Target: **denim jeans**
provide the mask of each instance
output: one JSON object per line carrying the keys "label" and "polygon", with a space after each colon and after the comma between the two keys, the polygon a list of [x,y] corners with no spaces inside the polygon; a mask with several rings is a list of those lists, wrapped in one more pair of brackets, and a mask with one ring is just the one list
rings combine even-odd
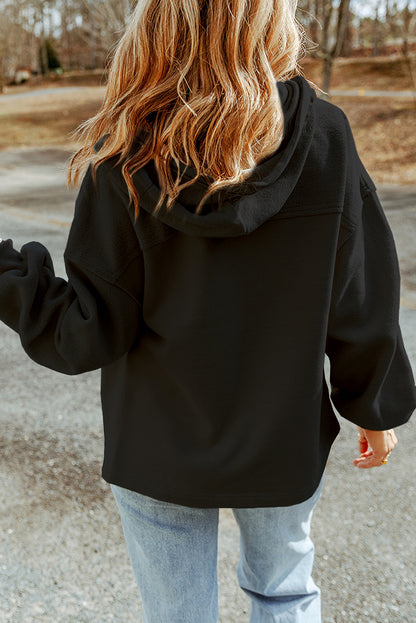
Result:
{"label": "denim jeans", "polygon": [[[110,485],[118,506],[128,551],[141,596],[145,623],[218,623],[217,547],[219,509],[215,508],[199,509],[159,501],[115,485]],[[312,497],[302,503],[286,507],[236,508],[232,510],[240,531],[240,548],[237,575],[240,586],[251,599],[250,623],[321,623],[320,590],[311,578],[314,554],[314,547],[309,535],[313,511],[321,493],[323,478]]]}

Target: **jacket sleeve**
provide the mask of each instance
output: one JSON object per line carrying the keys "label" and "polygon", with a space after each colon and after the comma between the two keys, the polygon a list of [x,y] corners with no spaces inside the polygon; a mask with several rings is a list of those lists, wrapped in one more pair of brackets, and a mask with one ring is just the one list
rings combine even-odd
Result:
{"label": "jacket sleeve", "polygon": [[23,348],[34,361],[42,365],[66,374],[76,374],[103,367],[125,354],[137,338],[141,327],[141,308],[143,280],[143,260],[141,250],[127,209],[128,195],[110,164],[106,162],[98,167],[96,184],[93,180],[91,165],[85,175],[76,201],[74,218],[70,230],[64,256],[68,281],[55,275],[52,259],[47,249],[37,241],[24,244],[20,252],[13,248],[11,239],[0,242],[0,319],[19,334]]}
{"label": "jacket sleeve", "polygon": [[343,417],[364,428],[371,430],[387,430],[407,422],[416,406],[416,390],[412,370],[404,346],[399,324],[400,282],[399,266],[393,236],[372,181],[359,160],[360,176],[359,208],[355,222],[345,221],[343,240],[337,254],[329,319],[326,351],[330,360],[331,398],[336,408]]}

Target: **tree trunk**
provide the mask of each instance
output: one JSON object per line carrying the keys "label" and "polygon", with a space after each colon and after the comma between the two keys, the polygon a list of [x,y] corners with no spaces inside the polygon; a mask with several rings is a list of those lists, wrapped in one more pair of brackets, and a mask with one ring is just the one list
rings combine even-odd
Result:
{"label": "tree trunk", "polygon": [[346,19],[346,26],[341,49],[340,56],[346,57],[350,56],[352,51],[354,34],[353,24],[353,20],[354,14],[350,9]]}
{"label": "tree trunk", "polygon": [[311,38],[314,43],[319,43],[319,29],[318,31],[319,24],[318,19],[319,21],[319,0],[315,0],[314,4],[314,8],[310,12],[314,14],[314,16],[311,22],[310,30],[310,34]]}
{"label": "tree trunk", "polygon": [[61,10],[61,18],[62,40],[63,47],[66,49],[66,63],[68,68],[72,69],[73,64],[72,43],[72,39],[70,26],[71,20],[71,12],[68,0],[63,0]]}
{"label": "tree trunk", "polygon": [[323,71],[323,80],[322,89],[326,94],[322,96],[324,100],[329,98],[329,92],[332,75],[333,68],[334,62],[334,57],[330,54],[326,54],[324,58]]}
{"label": "tree trunk", "polygon": [[334,44],[330,47],[330,35],[331,17],[334,6],[331,1],[325,0],[324,8],[325,12],[323,23],[322,44],[321,43],[323,63],[323,80],[322,88],[326,95],[324,97],[328,99],[334,61],[340,54],[344,41],[349,18],[349,12],[350,0],[341,0],[338,9],[337,21]]}
{"label": "tree trunk", "polygon": [[46,20],[45,15],[45,7],[44,2],[41,2],[39,7],[40,11],[41,26],[40,49],[40,55],[41,73],[44,75],[48,73],[49,66],[48,61],[48,57],[46,45],[46,28],[45,24]]}
{"label": "tree trunk", "polygon": [[41,71],[42,75],[46,75],[47,74],[49,70],[48,53],[47,54],[46,39],[42,37],[40,44],[40,53]]}
{"label": "tree trunk", "polygon": [[410,50],[409,49],[409,43],[410,29],[412,18],[412,13],[410,9],[409,3],[408,1],[403,10],[403,18],[402,33],[403,41],[402,46],[403,56],[407,58],[409,55]]}
{"label": "tree trunk", "polygon": [[6,81],[2,65],[3,65],[1,59],[0,60],[0,93],[4,93],[5,91]]}
{"label": "tree trunk", "polygon": [[341,0],[338,10],[338,14],[336,36],[336,40],[334,45],[332,55],[334,59],[339,56],[341,52],[345,38],[349,21],[350,11],[349,12],[350,4],[350,0]]}
{"label": "tree trunk", "polygon": [[325,0],[325,1],[322,7],[322,22],[321,43],[321,47],[323,54],[327,54],[329,50],[329,32],[332,15],[333,10],[333,6],[332,1]]}
{"label": "tree trunk", "polygon": [[373,24],[373,33],[372,37],[373,41],[372,50],[372,56],[374,57],[378,56],[379,50],[379,38],[380,40],[379,33],[380,24],[379,17],[378,6],[376,6],[375,19],[374,17]]}
{"label": "tree trunk", "polygon": [[[415,90],[416,93],[416,64],[411,55],[409,54],[406,58],[409,70],[409,73],[412,80],[414,90]],[[416,106],[416,99],[414,99],[415,104]]]}

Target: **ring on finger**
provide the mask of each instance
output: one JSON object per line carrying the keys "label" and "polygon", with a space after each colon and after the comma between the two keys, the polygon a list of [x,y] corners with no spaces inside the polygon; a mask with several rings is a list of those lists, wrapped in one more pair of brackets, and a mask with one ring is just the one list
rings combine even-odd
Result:
{"label": "ring on finger", "polygon": [[381,462],[383,465],[387,463],[390,457],[391,453],[391,451],[389,451],[387,455],[383,458]]}

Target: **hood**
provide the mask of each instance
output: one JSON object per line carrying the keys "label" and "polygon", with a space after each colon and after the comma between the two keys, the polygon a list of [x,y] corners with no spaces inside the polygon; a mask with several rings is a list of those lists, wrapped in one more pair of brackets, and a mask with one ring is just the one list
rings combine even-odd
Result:
{"label": "hood", "polygon": [[[169,226],[186,234],[211,237],[227,237],[249,234],[281,210],[300,177],[311,144],[313,133],[313,103],[316,97],[315,91],[302,76],[297,76],[292,79],[282,82],[276,82],[282,104],[284,116],[284,137],[278,149],[254,168],[249,178],[242,183],[217,192],[210,197],[199,214],[195,214],[196,206],[208,188],[208,182],[201,177],[192,185],[182,190],[172,207],[168,209],[165,201],[155,217]],[[154,162],[150,161],[133,176],[140,195],[140,208],[152,214],[160,194],[160,188]],[[196,169],[180,163],[181,171],[185,172],[183,179],[189,179],[196,176]],[[171,171],[175,174],[176,164]]]}

